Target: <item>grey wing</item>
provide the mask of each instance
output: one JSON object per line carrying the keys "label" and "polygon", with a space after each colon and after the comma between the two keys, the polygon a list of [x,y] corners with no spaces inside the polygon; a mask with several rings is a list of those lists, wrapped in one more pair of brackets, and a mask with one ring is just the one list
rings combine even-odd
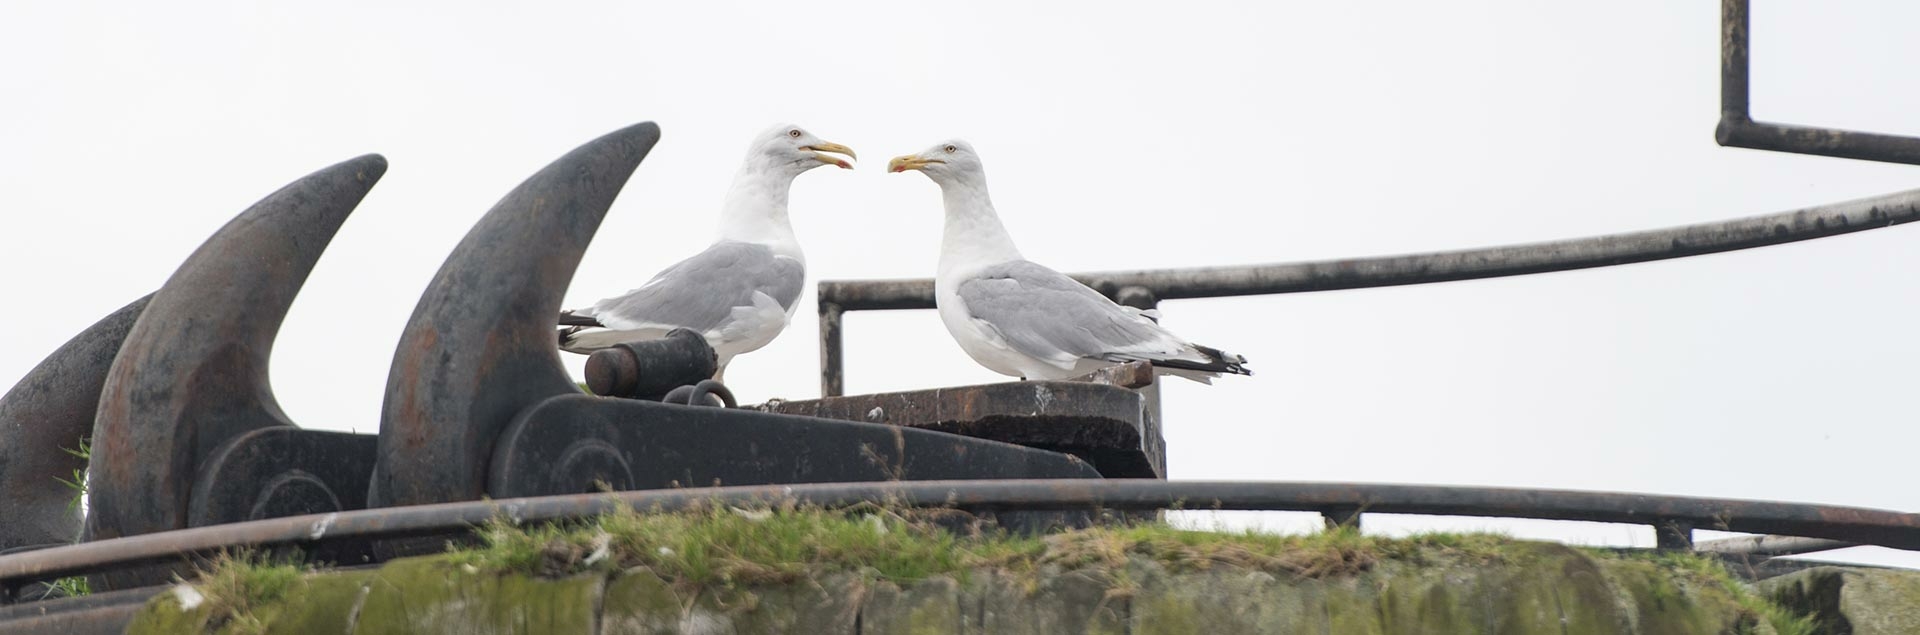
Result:
{"label": "grey wing", "polygon": [[587,312],[606,327],[621,330],[651,327],[683,327],[705,332],[722,325],[732,314],[734,308],[755,306],[755,294],[764,294],[785,309],[791,309],[804,287],[804,267],[798,260],[777,255],[766,245],[737,242],[721,242],[662,271],[645,285],[622,295],[598,301]]}
{"label": "grey wing", "polygon": [[1065,275],[1029,261],[1016,261],[988,268],[958,286],[957,292],[969,316],[992,327],[1015,350],[1033,357],[1064,363],[1080,358],[1111,359],[1149,359],[1179,355],[1187,345],[1141,316],[1140,312],[1123,307]]}

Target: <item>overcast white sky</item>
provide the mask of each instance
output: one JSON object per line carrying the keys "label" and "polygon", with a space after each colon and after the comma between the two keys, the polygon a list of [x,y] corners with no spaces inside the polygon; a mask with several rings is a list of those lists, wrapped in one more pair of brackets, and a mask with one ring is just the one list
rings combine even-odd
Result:
{"label": "overcast white sky", "polygon": [[[271,368],[281,405],[304,427],[374,431],[395,340],[428,279],[471,224],[518,181],[577,144],[637,120],[659,121],[664,137],[615,205],[567,296],[570,307],[630,288],[709,240],[719,199],[749,136],[773,122],[792,121],[861,152],[857,171],[817,170],[796,182],[792,212],[814,279],[930,276],[940,229],[937,188],[920,176],[884,174],[884,159],[960,135],[984,154],[997,205],[1028,257],[1070,271],[1292,261],[1451,249],[1630,231],[1778,211],[1919,187],[1920,168],[1716,147],[1718,2],[1646,0],[1596,4],[1469,0],[1356,3],[546,3],[6,3],[0,16],[0,387],[9,385],[85,324],[159,285],[202,240],[253,201],[311,170],[373,151],[393,164],[321,260],[282,330]],[[1894,228],[1788,246],[1617,268],[1463,283],[1165,304],[1166,324],[1194,340],[1248,355],[1257,376],[1167,387],[1166,432],[1174,478],[1368,481],[1576,488],[1787,500],[1920,510],[1911,464],[1919,434],[1913,392],[1920,312],[1920,228]],[[1920,93],[1911,82],[1920,4],[1890,0],[1754,1],[1754,115],[1768,120],[1920,135]],[[998,381],[963,355],[930,311],[852,314],[846,322],[850,393]],[[732,365],[728,382],[748,401],[818,395],[812,286],[785,337]],[[1651,531],[1631,526],[1374,516],[1373,530],[1491,528],[1593,544],[1651,544]],[[1911,554],[1856,549],[1848,558],[1914,564]],[[1278,514],[1267,525],[1305,528],[1312,517]]]}

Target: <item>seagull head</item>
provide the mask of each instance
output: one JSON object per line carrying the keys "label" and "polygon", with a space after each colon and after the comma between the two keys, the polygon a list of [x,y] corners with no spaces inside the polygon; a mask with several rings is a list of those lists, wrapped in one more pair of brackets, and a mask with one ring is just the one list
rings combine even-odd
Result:
{"label": "seagull head", "polygon": [[978,155],[966,141],[953,139],[935,145],[919,153],[896,157],[889,161],[888,172],[893,173],[916,170],[921,172],[937,183],[945,184],[966,176],[981,173],[982,165]]}
{"label": "seagull head", "polygon": [[[750,156],[759,162],[797,174],[824,165],[834,165],[844,169],[852,169],[848,159],[856,158],[854,151],[847,146],[823,140],[802,128],[791,124],[784,124],[771,127],[756,138],[749,151]],[[845,155],[845,159],[834,154]]]}

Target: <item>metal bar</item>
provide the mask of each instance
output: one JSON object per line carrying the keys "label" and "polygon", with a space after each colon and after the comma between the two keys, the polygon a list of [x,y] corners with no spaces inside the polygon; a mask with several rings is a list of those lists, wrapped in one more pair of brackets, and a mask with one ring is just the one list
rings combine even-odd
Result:
{"label": "metal bar", "polygon": [[1333,511],[1352,508],[1381,513],[1533,518],[1658,525],[1679,523],[1728,531],[1785,534],[1920,550],[1920,515],[1861,508],[1760,501],[1560,490],[1340,483],[1175,481],[1058,479],[985,481],[897,481],[655,490],[449,503],[279,518],[155,533],[0,556],[0,584],[6,585],[173,559],[228,548],[424,535],[459,531],[496,517],[538,522],[597,515],[622,504],[645,511],[669,511],[704,504],[744,505],[781,499],[834,508],[884,499],[918,506],[1020,510],[1100,507],[1119,510],[1167,509]]}
{"label": "metal bar", "polygon": [[1701,552],[1736,555],[1786,556],[1827,551],[1857,546],[1850,542],[1827,539],[1772,535],[1762,535],[1697,542],[1693,550]]}
{"label": "metal bar", "polygon": [[844,381],[842,331],[842,321],[844,317],[844,311],[840,305],[820,299],[818,303],[820,338],[821,372],[821,397],[832,397],[844,395]]}
{"label": "metal bar", "polygon": [[[1144,292],[1158,300],[1323,291],[1443,282],[1564,271],[1694,256],[1822,238],[1920,220],[1920,189],[1766,215],[1662,229],[1537,243],[1429,253],[1293,263],[1072,274],[1074,278],[1110,296]],[[817,293],[822,310],[822,382],[827,395],[838,395],[842,386],[841,314],[846,311],[934,308],[933,283],[927,279],[820,281]]]}
{"label": "metal bar", "polygon": [[1750,108],[1750,0],[1722,0],[1721,118],[1715,132],[1716,140],[1722,146],[1905,164],[1920,164],[1920,138],[1825,128],[1758,122],[1752,120]]}
{"label": "metal bar", "polygon": [[[1789,243],[1920,221],[1920,189],[1907,191],[1772,214],[1662,229],[1536,243],[1430,253],[1290,263],[1072,274],[1074,278],[1110,296],[1127,287],[1142,287],[1161,300],[1324,291],[1456,281],[1554,272],[1679,258]],[[818,286],[820,302],[836,304],[844,311],[934,308],[932,280],[926,279],[823,281]]]}
{"label": "metal bar", "polygon": [[[1722,0],[1721,65],[1721,127],[1731,122],[1752,123],[1749,114],[1749,75],[1750,65],[1748,0]],[[1723,139],[1720,144],[1727,145]]]}
{"label": "metal bar", "polygon": [[1723,120],[1716,130],[1716,141],[1723,146],[1883,162],[1920,165],[1920,138],[1836,129],[1755,122]]}
{"label": "metal bar", "polygon": [[1693,534],[1695,523],[1679,520],[1670,520],[1654,524],[1656,539],[1656,548],[1663,550],[1689,550],[1693,548]]}

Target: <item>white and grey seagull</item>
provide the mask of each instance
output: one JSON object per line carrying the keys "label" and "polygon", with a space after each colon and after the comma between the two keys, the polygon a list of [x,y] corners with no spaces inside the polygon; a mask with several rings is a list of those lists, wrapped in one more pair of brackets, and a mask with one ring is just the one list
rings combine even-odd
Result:
{"label": "white and grey seagull", "polygon": [[965,141],[951,140],[916,154],[897,157],[889,161],[889,172],[920,171],[940,186],[944,200],[945,218],[935,289],[938,313],[951,335],[971,358],[996,373],[1029,379],[1063,379],[1124,362],[1149,361],[1158,371],[1205,383],[1222,374],[1250,375],[1243,357],[1187,342],[1156,323],[1157,314],[1119,305],[1066,275],[1023,258],[999,218],[990,199],[980,157]]}
{"label": "white and grey seagull", "polygon": [[589,307],[561,312],[560,349],[585,354],[620,343],[660,338],[677,327],[701,333],[718,354],[718,379],[733,357],[766,346],[786,327],[804,287],[805,261],[787,214],[791,181],[804,172],[825,165],[852,168],[839,154],[854,158],[853,149],[823,140],[798,126],[780,124],[755,137],[725,197],[720,216],[718,239],[703,251],[664,269],[643,285],[624,294],[600,300]]}

